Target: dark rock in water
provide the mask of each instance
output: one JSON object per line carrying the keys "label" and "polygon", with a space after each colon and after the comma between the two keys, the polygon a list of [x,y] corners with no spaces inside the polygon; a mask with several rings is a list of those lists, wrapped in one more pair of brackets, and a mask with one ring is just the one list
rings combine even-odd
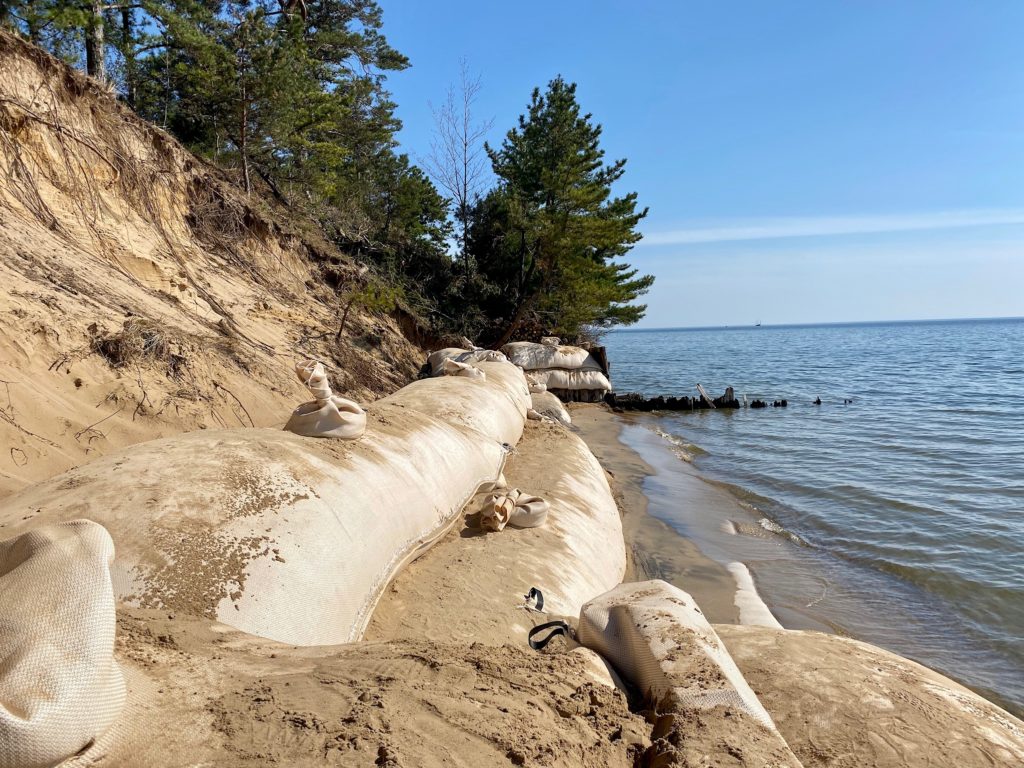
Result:
{"label": "dark rock in water", "polygon": [[[658,410],[673,411],[690,411],[711,409],[712,405],[702,397],[693,397],[657,396],[650,399],[639,393],[626,393],[618,394],[613,392],[607,394],[604,399],[606,403],[614,409],[622,411],[637,411],[646,412]],[[733,388],[729,387],[722,396],[715,398],[711,401],[715,409],[738,409],[742,407],[740,402],[735,396]],[[765,407],[766,403],[756,404],[762,401],[755,401],[750,407]],[[787,401],[781,401],[784,408]]]}
{"label": "dark rock in water", "polygon": [[739,401],[735,399],[732,388],[728,388],[723,396],[714,399],[715,408],[737,409],[741,407]]}
{"label": "dark rock in water", "polygon": [[[677,411],[688,411],[710,409],[711,405],[701,397],[692,397],[658,396],[649,399],[638,393],[608,393],[605,397],[605,402],[616,410],[646,412],[658,410]],[[723,396],[713,401],[716,408],[740,408],[739,402],[733,398],[728,400]]]}
{"label": "dark rock in water", "polygon": [[768,407],[768,404],[764,401],[756,399],[750,403],[750,408],[759,409]]}

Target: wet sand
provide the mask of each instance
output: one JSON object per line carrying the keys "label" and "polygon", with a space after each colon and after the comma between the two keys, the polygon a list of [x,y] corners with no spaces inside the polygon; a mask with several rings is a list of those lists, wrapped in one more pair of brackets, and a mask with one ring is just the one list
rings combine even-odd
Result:
{"label": "wet sand", "polygon": [[678,533],[666,523],[648,514],[648,499],[643,490],[644,479],[654,474],[655,470],[637,453],[619,439],[625,421],[605,406],[576,404],[571,407],[573,426],[612,477],[613,494],[620,508],[629,561],[628,580],[662,579],[690,593],[712,623],[740,623],[739,610],[735,603],[736,582],[726,567],[705,555],[694,542]]}

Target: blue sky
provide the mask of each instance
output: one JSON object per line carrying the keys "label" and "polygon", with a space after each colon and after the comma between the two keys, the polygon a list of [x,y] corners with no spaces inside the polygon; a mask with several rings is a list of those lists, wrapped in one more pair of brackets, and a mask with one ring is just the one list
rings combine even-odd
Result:
{"label": "blue sky", "polygon": [[603,144],[610,158],[629,158],[621,191],[636,190],[651,212],[642,225],[645,238],[628,260],[657,277],[644,327],[1024,315],[1024,0],[897,2],[571,2],[567,0],[492,2],[382,0],[385,35],[413,64],[388,80],[404,124],[400,140],[413,158],[428,152],[432,127],[430,102],[437,104],[458,75],[461,56],[484,79],[478,112],[495,120],[491,141],[497,144],[528,103],[530,91],[558,74],[578,83],[579,101],[604,127]]}

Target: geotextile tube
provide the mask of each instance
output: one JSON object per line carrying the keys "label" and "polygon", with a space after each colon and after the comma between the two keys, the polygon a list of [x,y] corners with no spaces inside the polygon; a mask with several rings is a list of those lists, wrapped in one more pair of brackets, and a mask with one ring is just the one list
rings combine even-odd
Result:
{"label": "geotextile tube", "polygon": [[702,612],[688,594],[663,581],[622,584],[585,604],[581,611],[577,638],[580,643],[598,652],[643,695],[647,704],[665,719],[656,730],[664,765],[704,765],[708,757],[725,751],[764,755],[764,760],[753,759],[747,765],[801,766]]}
{"label": "geotextile tube", "polygon": [[600,362],[587,350],[580,347],[551,344],[539,344],[528,342],[512,342],[502,347],[502,351],[511,362],[530,372],[538,370],[555,369],[603,371]]}
{"label": "geotextile tube", "polygon": [[477,348],[467,349],[453,347],[438,350],[430,354],[427,361],[432,377],[451,373],[451,370],[446,369],[446,365],[449,361],[466,365],[471,365],[483,362],[509,362],[503,353],[493,350]]}
{"label": "geotextile tube", "polygon": [[99,737],[117,717],[125,700],[125,683],[114,657],[116,617],[109,567],[114,554],[113,542],[103,527],[87,520],[40,526],[0,543],[0,768],[45,768],[75,754]]}
{"label": "geotextile tube", "polygon": [[530,398],[522,371],[507,363],[480,363],[487,380],[447,377],[417,381],[368,407],[366,432],[359,441],[318,440],[270,429],[201,431],[142,444],[108,455],[0,502],[0,522],[13,534],[65,520],[87,517],[106,527],[118,549],[111,570],[116,598],[130,604],[213,618],[249,633],[297,645],[334,644],[358,640],[380,595],[395,573],[447,531],[482,484],[494,482],[500,475],[509,451],[520,439]]}
{"label": "geotextile tube", "polygon": [[551,369],[530,371],[531,377],[548,390],[590,390],[611,391],[611,385],[606,375],[599,370],[585,369],[578,369],[572,370],[551,368]]}
{"label": "geotextile tube", "polygon": [[461,376],[469,378],[482,379],[486,378],[484,372],[470,363],[466,363],[460,362],[454,359],[446,359],[443,364],[443,374],[449,376]]}

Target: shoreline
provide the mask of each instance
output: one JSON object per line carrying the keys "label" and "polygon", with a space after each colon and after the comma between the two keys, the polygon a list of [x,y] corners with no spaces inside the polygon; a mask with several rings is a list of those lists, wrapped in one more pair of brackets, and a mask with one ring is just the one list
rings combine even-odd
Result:
{"label": "shoreline", "polygon": [[[641,569],[637,578],[661,578],[693,594],[701,605],[707,603],[713,623],[780,627],[790,630],[810,630],[862,640],[940,672],[1020,718],[1022,710],[1016,703],[973,678],[961,676],[946,656],[936,655],[936,635],[941,634],[941,613],[894,624],[879,621],[878,616],[887,615],[889,596],[878,574],[853,573],[854,565],[833,562],[828,552],[811,547],[782,528],[765,523],[758,510],[746,507],[727,484],[704,476],[692,466],[691,446],[683,446],[671,435],[642,422],[644,418],[614,413],[603,406],[577,406],[572,410],[574,425],[604,466],[614,474],[614,493],[622,511],[626,544],[637,564],[653,563],[657,571],[651,576]],[[872,579],[860,584],[857,578]]]}
{"label": "shoreline", "polygon": [[661,579],[689,592],[700,605],[711,623],[741,624],[741,612],[736,600],[738,585],[728,567],[706,555],[697,544],[651,513],[649,499],[643,488],[645,479],[656,475],[656,470],[641,455],[622,440],[622,431],[627,421],[603,406],[576,405],[571,408],[574,427],[611,477],[613,495],[620,508],[628,559],[627,580]]}

